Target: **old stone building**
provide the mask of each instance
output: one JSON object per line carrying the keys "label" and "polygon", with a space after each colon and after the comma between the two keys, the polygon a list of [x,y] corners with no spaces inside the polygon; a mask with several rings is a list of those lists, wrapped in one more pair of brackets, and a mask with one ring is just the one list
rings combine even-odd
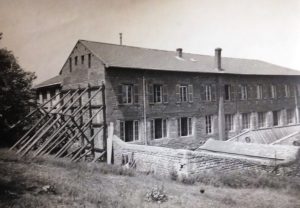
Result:
{"label": "old stone building", "polygon": [[214,56],[186,53],[180,48],[174,51],[167,51],[79,40],[70,54],[61,70],[59,75],[36,86],[39,102],[44,102],[62,89],[99,85],[104,82],[105,88],[105,99],[107,123],[113,122],[115,127],[115,134],[125,141],[154,145],[170,145],[188,148],[197,147],[209,138],[226,140],[251,129],[261,129],[274,128],[278,126],[297,126],[300,122],[299,104],[300,86],[300,72],[261,61],[244,59],[222,57],[220,48],[215,49]]}

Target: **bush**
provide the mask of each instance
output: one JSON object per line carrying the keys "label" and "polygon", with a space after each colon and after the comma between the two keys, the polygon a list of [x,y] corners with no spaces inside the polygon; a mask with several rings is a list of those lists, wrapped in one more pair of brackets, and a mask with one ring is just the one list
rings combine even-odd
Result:
{"label": "bush", "polygon": [[156,186],[152,188],[146,193],[146,200],[150,202],[151,201],[160,203],[163,202],[167,201],[167,199],[168,199],[164,189],[164,186],[162,185],[160,186]]}

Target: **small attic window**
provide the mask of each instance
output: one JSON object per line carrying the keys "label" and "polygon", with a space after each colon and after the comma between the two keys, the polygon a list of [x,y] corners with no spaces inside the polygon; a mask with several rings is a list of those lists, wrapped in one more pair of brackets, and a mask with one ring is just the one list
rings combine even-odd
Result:
{"label": "small attic window", "polygon": [[88,54],[88,68],[92,67],[91,66],[91,54]]}
{"label": "small attic window", "polygon": [[72,72],[72,58],[70,56],[69,61],[69,71]]}
{"label": "small attic window", "polygon": [[79,64],[78,63],[78,58],[79,57],[75,56],[75,65]]}

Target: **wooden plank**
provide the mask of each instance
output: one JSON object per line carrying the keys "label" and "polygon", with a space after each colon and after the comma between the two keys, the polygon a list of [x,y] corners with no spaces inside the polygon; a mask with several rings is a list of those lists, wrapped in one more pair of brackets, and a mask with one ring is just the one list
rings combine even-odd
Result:
{"label": "wooden plank", "polygon": [[114,127],[113,122],[110,122],[110,124],[108,128],[108,132],[107,145],[107,164],[111,164],[112,162],[112,150],[113,146],[112,148],[113,143]]}

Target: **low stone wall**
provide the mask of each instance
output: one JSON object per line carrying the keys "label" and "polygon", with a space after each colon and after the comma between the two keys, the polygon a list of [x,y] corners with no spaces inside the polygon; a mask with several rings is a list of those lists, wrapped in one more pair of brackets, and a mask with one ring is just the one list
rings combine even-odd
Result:
{"label": "low stone wall", "polygon": [[[172,149],[168,148],[125,143],[117,137],[113,136],[113,146],[114,164],[134,166],[138,171],[157,174],[158,175],[169,176],[175,173],[180,177],[186,176],[184,177],[194,176],[209,171],[219,172],[238,171],[245,171],[249,170],[269,172],[273,170],[277,163],[273,158],[246,157],[221,153],[212,152],[205,150],[194,151],[179,149]],[[293,172],[296,172],[297,167],[293,167]]]}

